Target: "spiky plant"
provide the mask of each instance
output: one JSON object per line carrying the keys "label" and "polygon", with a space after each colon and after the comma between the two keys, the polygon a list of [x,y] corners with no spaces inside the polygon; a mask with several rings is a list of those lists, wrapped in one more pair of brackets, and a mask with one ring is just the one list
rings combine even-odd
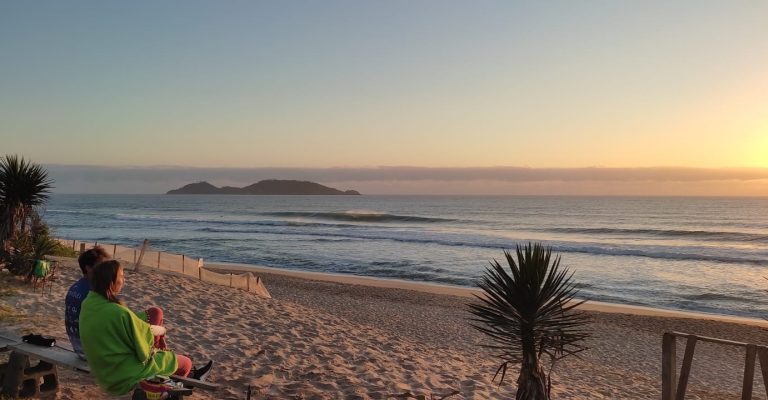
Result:
{"label": "spiky plant", "polygon": [[15,155],[6,155],[0,159],[0,243],[4,243],[18,231],[25,231],[30,225],[30,218],[36,211],[36,207],[44,204],[52,187],[52,182],[44,168]]}
{"label": "spiky plant", "polygon": [[[503,383],[509,364],[520,364],[516,400],[533,400],[550,399],[551,382],[549,376],[556,361],[586,349],[581,343],[589,336],[587,316],[573,309],[584,302],[573,300],[578,291],[571,280],[573,274],[566,268],[560,268],[560,256],[552,257],[551,248],[529,243],[524,246],[516,245],[516,259],[509,251],[504,252],[508,267],[508,271],[495,259],[477,284],[485,293],[475,296],[478,302],[468,305],[472,314],[473,327],[489,336],[493,343],[485,346],[497,351],[503,362],[497,370],[493,380],[501,374],[499,383]],[[549,357],[549,371],[545,370],[544,354]]]}

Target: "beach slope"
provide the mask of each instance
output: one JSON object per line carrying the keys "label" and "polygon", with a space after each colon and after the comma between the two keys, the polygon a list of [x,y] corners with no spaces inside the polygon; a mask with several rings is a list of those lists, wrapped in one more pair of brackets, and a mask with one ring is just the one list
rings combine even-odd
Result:
{"label": "beach slope", "polygon": [[[212,358],[217,365],[209,379],[223,385],[219,393],[196,392],[192,399],[243,399],[250,384],[257,399],[362,399],[407,398],[407,394],[439,397],[456,392],[450,399],[514,398],[516,370],[512,370],[503,386],[490,381],[500,361],[479,345],[489,342],[469,326],[465,304],[472,299],[466,295],[400,288],[396,284],[366,285],[364,281],[350,281],[262,269],[259,273],[274,299],[264,299],[243,291],[202,282],[183,276],[149,270],[139,273],[127,272],[124,299],[134,310],[156,304],[164,309],[172,349],[190,355],[198,364]],[[724,322],[700,316],[662,312],[644,314],[636,309],[608,305],[608,309],[588,310],[594,334],[581,358],[560,361],[553,376],[554,399],[656,399],[660,398],[661,342],[663,331],[674,330],[755,343],[768,343],[768,332],[755,321]],[[63,267],[50,295],[38,293],[3,274],[4,291],[0,303],[26,315],[2,321],[2,332],[17,334],[32,332],[53,335],[66,344],[62,318],[64,293],[81,274],[72,260]],[[703,343],[697,347],[687,398],[740,399],[744,350]],[[65,371],[62,375],[60,399],[106,398],[89,377]],[[763,384],[756,379],[755,398],[765,398]],[[678,362],[682,359],[681,341]]]}

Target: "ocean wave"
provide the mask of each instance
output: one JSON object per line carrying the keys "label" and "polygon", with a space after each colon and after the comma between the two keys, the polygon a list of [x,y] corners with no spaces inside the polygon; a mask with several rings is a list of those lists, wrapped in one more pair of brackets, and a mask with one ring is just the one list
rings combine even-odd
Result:
{"label": "ocean wave", "polygon": [[721,231],[689,230],[642,229],[604,228],[579,228],[557,227],[555,228],[547,228],[543,230],[550,232],[605,235],[643,235],[686,238],[693,238],[706,240],[719,241],[754,242],[768,243],[768,235],[743,232]]}
{"label": "ocean wave", "polygon": [[729,301],[738,302],[743,301],[748,299],[751,301],[760,301],[754,297],[756,296],[741,296],[731,295],[723,293],[716,293],[709,292],[705,293],[700,293],[688,295],[682,294],[681,295],[682,298],[695,301]]}
{"label": "ocean wave", "polygon": [[[518,242],[527,242],[527,239],[513,240],[487,236],[451,234],[440,234],[420,232],[408,233],[401,231],[394,235],[388,235],[379,230],[333,231],[319,231],[280,229],[254,229],[236,230],[212,228],[200,228],[206,232],[219,233],[250,233],[312,237],[332,237],[359,240],[382,240],[413,244],[433,244],[454,247],[471,247],[493,249],[512,249]],[[762,266],[768,265],[768,255],[760,253],[740,253],[744,256],[728,256],[727,250],[716,254],[701,252],[702,248],[692,247],[668,246],[642,246],[634,247],[604,246],[593,244],[580,243],[576,244],[564,242],[545,242],[558,252],[587,254],[601,256],[640,257],[656,259],[687,261],[701,261],[732,264],[746,264]]]}
{"label": "ocean wave", "polygon": [[52,209],[46,209],[45,211],[46,213],[65,214],[93,214],[93,210],[74,210]]}
{"label": "ocean wave", "polygon": [[[358,227],[360,225],[344,224],[333,224],[317,222],[290,221],[288,220],[245,220],[223,219],[196,217],[137,214],[117,214],[113,217],[118,220],[137,221],[170,222],[179,223],[214,224],[232,226],[240,225],[245,226],[282,226],[315,227],[348,228]],[[197,231],[206,231],[207,228],[201,228]],[[218,232],[213,227],[210,232]],[[236,229],[231,232],[238,232]],[[218,230],[222,232],[225,230]]]}
{"label": "ocean wave", "polygon": [[433,223],[450,222],[456,220],[443,218],[402,215],[398,215],[372,211],[360,211],[353,210],[341,212],[277,212],[263,213],[262,215],[281,217],[295,217],[346,221],[363,222],[403,222],[426,223]]}

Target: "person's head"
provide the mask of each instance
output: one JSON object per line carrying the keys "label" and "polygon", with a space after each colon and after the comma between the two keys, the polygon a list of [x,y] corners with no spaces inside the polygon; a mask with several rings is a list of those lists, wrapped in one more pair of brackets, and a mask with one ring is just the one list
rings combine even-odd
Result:
{"label": "person's head", "polygon": [[115,303],[122,304],[118,296],[124,285],[124,273],[121,264],[116,260],[109,260],[98,264],[93,268],[91,282],[91,290],[103,296],[110,301]]}
{"label": "person's head", "polygon": [[108,254],[102,246],[96,246],[84,252],[78,257],[78,262],[84,277],[91,278],[91,272],[96,265],[110,258]]}

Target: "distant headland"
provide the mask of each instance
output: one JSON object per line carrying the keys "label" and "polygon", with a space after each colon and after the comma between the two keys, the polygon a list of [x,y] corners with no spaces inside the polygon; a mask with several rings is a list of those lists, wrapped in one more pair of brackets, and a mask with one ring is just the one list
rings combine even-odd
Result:
{"label": "distant headland", "polygon": [[204,194],[209,195],[216,194],[239,195],[361,195],[358,191],[352,190],[342,191],[313,182],[292,180],[263,180],[242,188],[227,186],[219,188],[207,182],[201,182],[188,184],[178,189],[168,191],[166,194]]}

